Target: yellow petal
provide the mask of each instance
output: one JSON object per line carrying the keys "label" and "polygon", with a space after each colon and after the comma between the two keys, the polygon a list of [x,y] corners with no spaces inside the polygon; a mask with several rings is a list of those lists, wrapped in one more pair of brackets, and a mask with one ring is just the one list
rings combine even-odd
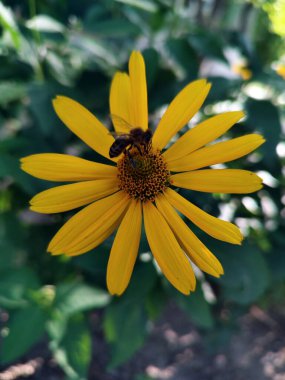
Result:
{"label": "yellow petal", "polygon": [[241,244],[243,237],[238,227],[231,223],[217,218],[210,215],[193,204],[184,198],[172,189],[168,188],[165,192],[165,195],[168,201],[171,205],[195,224],[201,229],[211,236],[217,239],[233,244]]}
{"label": "yellow petal", "polygon": [[104,180],[87,181],[56,187],[42,192],[33,197],[30,202],[31,206],[30,209],[37,212],[44,213],[54,213],[66,211],[85,205],[107,196],[119,190],[118,187],[118,183],[117,179],[102,179]]}
{"label": "yellow petal", "polygon": [[21,159],[21,167],[24,171],[37,178],[53,181],[81,181],[98,179],[109,178],[115,178],[117,174],[117,168],[113,166],[97,163],[73,156],[63,154],[46,153],[42,154],[37,154],[28,156]]}
{"label": "yellow petal", "polygon": [[167,221],[175,235],[177,239],[180,243],[187,254],[194,263],[202,270],[218,278],[223,273],[223,269],[219,261],[195,235],[178,215],[170,204],[165,196],[162,195],[156,198],[156,204],[159,210]]}
{"label": "yellow petal", "polygon": [[[112,119],[116,132],[129,133],[130,129],[128,125],[132,123],[131,116],[131,87],[130,80],[129,76],[125,73],[117,72],[114,77],[112,81],[110,92],[110,110],[112,117]],[[126,121],[126,123],[123,122]]]}
{"label": "yellow petal", "polygon": [[148,128],[148,108],[147,89],[146,78],[145,65],[143,57],[139,51],[133,51],[130,58],[129,63],[129,73],[131,85],[131,103],[132,101],[131,110],[131,124],[136,127],[140,127],[145,130]]}
{"label": "yellow petal", "polygon": [[185,126],[194,115],[200,109],[210,89],[211,85],[207,84],[206,80],[202,79],[201,80],[197,80],[189,84],[181,90],[170,104],[159,123],[153,137],[153,146],[161,150],[180,129]]}
{"label": "yellow petal", "polygon": [[[77,249],[71,250],[68,254],[68,256],[75,257],[73,256],[78,256],[87,252],[92,249],[97,247],[113,234],[120,224],[121,218],[117,220],[112,224],[106,228],[102,229],[100,235],[95,235],[92,241],[92,244],[89,245],[89,247],[85,247],[81,250]],[[54,255],[58,255],[62,253],[60,252],[56,252],[58,253],[51,253]]]}
{"label": "yellow petal", "polygon": [[204,121],[188,131],[182,136],[170,147],[163,154],[165,158],[168,162],[187,155],[195,150],[200,148],[208,143],[213,141],[222,135],[228,130],[239,120],[244,116],[244,113],[240,111],[235,111],[233,112],[229,112],[214,116]]}
{"label": "yellow petal", "polygon": [[261,135],[255,134],[251,134],[236,138],[218,143],[197,150],[184,157],[181,157],[168,163],[168,169],[172,171],[188,171],[201,168],[215,164],[228,162],[239,158],[253,151],[266,141],[264,139]]}
{"label": "yellow petal", "polygon": [[60,254],[75,255],[84,253],[98,246],[106,237],[106,230],[110,235],[115,228],[129,202],[125,193],[121,192],[116,193],[103,199],[97,201],[86,207],[69,219],[57,233],[51,241],[47,250],[53,254]]}
{"label": "yellow petal", "polygon": [[53,106],[58,116],[65,125],[76,135],[83,141],[101,155],[109,159],[109,151],[110,147],[114,141],[114,138],[106,127],[89,111],[79,103],[65,96],[57,96],[53,101]]}
{"label": "yellow petal", "polygon": [[141,232],[142,213],[141,206],[141,202],[139,201],[132,200],[128,209],[118,229],[111,251],[108,263],[107,272],[107,285],[110,293],[120,295],[124,292],[129,283],[137,256],[139,247]]}
{"label": "yellow petal", "polygon": [[179,245],[174,235],[166,221],[162,215],[152,203],[148,202],[143,204],[144,218],[145,229],[150,248],[159,266],[166,277],[172,284],[177,289],[184,294],[189,294],[191,290],[194,290],[196,281],[195,276],[189,261]]}
{"label": "yellow petal", "polygon": [[170,181],[174,186],[181,187],[188,189],[205,192],[230,193],[237,194],[250,193],[262,189],[262,180],[254,173],[249,171],[236,169],[205,169],[189,172],[176,174],[170,177]]}

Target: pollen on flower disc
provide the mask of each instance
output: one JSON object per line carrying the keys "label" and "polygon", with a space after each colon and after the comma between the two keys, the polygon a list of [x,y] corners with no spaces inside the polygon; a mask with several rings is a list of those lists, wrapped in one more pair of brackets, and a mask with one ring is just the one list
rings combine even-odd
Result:
{"label": "pollen on flower disc", "polygon": [[139,199],[143,202],[148,201],[154,201],[155,197],[164,192],[169,184],[169,175],[170,175],[163,157],[159,151],[156,152],[152,151],[145,153],[142,155],[135,150],[129,155],[124,155],[118,162],[118,170],[119,188],[129,194],[131,198]]}

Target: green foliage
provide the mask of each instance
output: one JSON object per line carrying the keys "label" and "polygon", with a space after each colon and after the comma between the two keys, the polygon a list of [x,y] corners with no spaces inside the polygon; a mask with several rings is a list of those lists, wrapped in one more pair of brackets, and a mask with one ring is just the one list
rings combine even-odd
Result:
{"label": "green foliage", "polygon": [[37,277],[35,273],[28,268],[23,267],[18,269],[14,269],[12,272],[8,271],[3,273],[0,281],[0,305],[3,307],[14,308],[24,306],[27,300],[28,292],[32,289],[37,289],[39,286],[39,282]]}
{"label": "green foliage", "polygon": [[227,248],[224,247],[219,250],[219,257],[224,266],[225,274],[220,280],[223,285],[223,290],[227,299],[231,300],[243,305],[252,303],[263,295],[269,284],[270,279],[269,274],[269,270],[261,251],[255,246],[245,243],[244,243],[242,247],[237,248],[235,247],[231,249],[230,256]]}
{"label": "green foliage", "polygon": [[7,82],[4,81],[0,83],[0,105],[2,106],[6,106],[11,102],[15,101],[20,100],[25,96],[25,92],[26,88],[25,85],[18,82],[11,82],[7,81]]}
{"label": "green foliage", "polygon": [[[82,314],[77,314],[70,319],[65,327],[65,332],[62,337],[62,325],[59,323],[60,329],[54,330],[50,329],[50,338],[51,340],[50,347],[57,361],[68,377],[70,379],[78,380],[87,379],[88,370],[91,357],[91,345],[92,345],[90,333],[86,320]],[[57,331],[57,335],[55,331]]]}
{"label": "green foliage", "polygon": [[7,7],[4,6],[1,1],[0,6],[0,24],[3,28],[6,33],[10,36],[13,43],[16,48],[20,48],[20,35],[18,27],[15,21],[13,13],[11,9]]}
{"label": "green foliage", "polygon": [[1,360],[3,364],[8,363],[22,355],[29,349],[43,336],[45,327],[46,315],[43,310],[35,305],[29,305],[21,309],[17,310],[11,313],[11,319],[7,327],[8,331],[8,335],[3,340],[1,347]]}
{"label": "green foliage", "polygon": [[106,308],[104,323],[104,329],[106,338],[111,346],[111,360],[109,364],[109,368],[115,367],[128,359],[143,345],[147,331],[147,305],[146,301],[148,296],[152,294],[156,278],[156,273],[151,263],[146,263],[137,266],[134,272],[132,280],[126,292],[126,297],[112,300],[114,301]]}
{"label": "green foliage", "polygon": [[274,32],[279,35],[284,37],[285,35],[284,22],[285,24],[285,5],[283,1],[281,0],[275,0],[275,1],[264,3],[263,7],[266,12],[268,13],[270,20],[272,24],[271,27]]}
{"label": "green foliage", "polygon": [[176,295],[176,302],[180,307],[193,321],[197,325],[202,328],[208,329],[214,327],[214,321],[209,303],[206,301],[200,286],[198,286],[194,293],[187,297],[180,294]]}
{"label": "green foliage", "polygon": [[109,368],[115,367],[128,359],[143,345],[146,334],[146,323],[147,321],[143,303],[139,300],[136,302],[123,301],[119,300],[114,302],[107,308],[104,321],[104,328],[107,341],[111,344],[112,352],[112,358],[109,364]]}
{"label": "green foliage", "polygon": [[[285,141],[281,126],[284,118],[284,81],[274,70],[277,64],[284,63],[285,45],[279,34],[282,15],[273,14],[273,0],[270,7],[264,7],[264,1],[243,2],[229,1],[211,8],[217,2],[187,2],[126,0],[72,1],[14,1],[0,3],[0,274],[0,306],[7,316],[2,330],[1,363],[7,365],[17,361],[39,342],[48,345],[50,351],[69,379],[87,379],[92,355],[91,317],[96,314],[110,351],[109,369],[122,364],[143,346],[152,321],[159,318],[169,300],[174,301],[189,318],[211,340],[224,344],[233,331],[234,319],[254,303],[269,304],[268,297],[278,287],[278,299],[284,297],[285,262],[284,249],[284,209],[284,200],[280,183],[284,183],[284,153],[279,154]],[[116,70],[126,70],[130,50],[141,49],[146,63],[151,125],[156,126],[161,110],[186,83],[200,76],[206,77],[213,85],[199,118],[203,119],[220,112],[239,109],[245,109],[246,118],[228,133],[229,138],[255,132],[264,134],[267,142],[257,153],[229,164],[229,167],[266,172],[274,178],[261,192],[247,196],[230,195],[222,196],[183,191],[184,196],[213,215],[219,216],[220,210],[229,209],[230,220],[242,227],[247,236],[243,245],[238,247],[205,238],[205,234],[194,230],[219,258],[226,274],[218,280],[206,275],[198,281],[197,290],[188,297],[169,289],[151,261],[138,258],[129,288],[122,297],[111,297],[106,290],[105,277],[112,237],[92,252],[75,258],[53,257],[46,253],[46,246],[53,235],[66,219],[66,215],[41,215],[28,211],[28,200],[38,192],[54,185],[33,178],[19,169],[19,157],[42,152],[74,153],[88,159],[104,161],[69,132],[56,116],[50,100],[58,94],[69,96],[81,102],[105,123],[109,116],[108,99],[111,79]],[[247,81],[233,71],[233,66],[242,61],[253,74]],[[230,308],[232,318],[225,327],[220,317],[225,307]],[[139,252],[145,253],[150,250],[143,234]],[[209,303],[203,289],[208,289],[215,302]],[[143,375],[137,375],[136,380],[148,378]],[[253,214],[249,202],[256,206]]]}
{"label": "green foliage", "polygon": [[260,149],[267,153],[263,155],[263,161],[268,169],[273,170],[277,167],[278,163],[278,157],[276,153],[276,148],[280,140],[281,132],[281,125],[279,117],[278,110],[272,103],[266,100],[258,100],[249,99],[246,105],[246,111],[248,119],[247,121],[252,130],[256,130],[256,126],[258,126],[258,130],[263,134],[266,140],[266,144]]}
{"label": "green foliage", "polygon": [[[1,252],[0,259],[0,273],[4,273],[10,269],[17,269],[17,262],[22,263],[23,260],[19,251],[22,243],[23,243],[24,235],[22,227],[18,220],[17,216],[9,212],[4,212],[0,214],[0,248]],[[5,206],[8,208],[11,206],[9,204]],[[16,234],[17,240],[13,238]]]}

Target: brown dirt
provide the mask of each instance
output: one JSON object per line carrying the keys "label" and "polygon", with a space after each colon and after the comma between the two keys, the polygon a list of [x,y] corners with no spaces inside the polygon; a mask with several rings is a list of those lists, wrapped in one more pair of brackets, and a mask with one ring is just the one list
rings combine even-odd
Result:
{"label": "brown dirt", "polygon": [[[139,379],[139,375],[148,375],[149,379],[164,380],[279,380],[285,380],[285,314],[284,310],[267,313],[256,307],[252,307],[249,313],[240,318],[238,329],[227,344],[220,345],[219,349],[213,347],[209,336],[202,335],[175,305],[170,304],[163,315],[151,328],[151,332],[144,347],[127,363],[111,371],[106,371],[109,355],[108,345],[104,342],[100,324],[100,315],[94,314],[95,324],[93,340],[94,349],[92,363],[88,380],[134,380]],[[45,344],[41,344],[19,363],[4,369],[0,370],[0,380],[61,380],[65,378],[62,372],[51,358]]]}

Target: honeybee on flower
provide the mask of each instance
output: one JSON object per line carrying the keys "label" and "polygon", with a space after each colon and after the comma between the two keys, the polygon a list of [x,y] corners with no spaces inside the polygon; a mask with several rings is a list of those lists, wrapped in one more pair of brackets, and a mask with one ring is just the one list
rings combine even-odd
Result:
{"label": "honeybee on flower", "polygon": [[[148,127],[148,105],[145,66],[141,53],[133,51],[129,61],[129,74],[117,72],[112,81],[110,95],[110,113],[119,117],[113,119],[114,129],[122,138],[114,138],[100,121],[78,102],[63,96],[58,96],[52,101],[55,111],[64,124],[83,141],[98,153],[109,160],[109,164],[96,163],[78,157],[61,154],[48,153],[31,155],[22,159],[22,169],[35,177],[52,181],[75,182],[43,191],[30,200],[31,210],[42,213],[57,213],[85,206],[65,223],[49,243],[48,250],[53,255],[65,254],[69,256],[76,256],[95,248],[115,231],[116,233],[109,257],[107,272],[107,286],[111,294],[121,295],[128,285],[138,253],[143,223],[151,252],[164,275],[181,293],[188,294],[195,289],[196,280],[191,263],[195,264],[203,271],[217,277],[223,274],[222,265],[179,216],[178,211],[212,237],[233,244],[241,244],[243,237],[238,227],[233,224],[210,215],[181,196],[175,189],[182,188],[203,192],[234,193],[252,193],[262,188],[262,180],[251,171],[235,169],[217,169],[205,168],[218,163],[223,163],[242,157],[259,147],[265,140],[258,134],[251,134],[229,140],[207,145],[225,133],[244,116],[242,111],[228,112],[211,117],[189,130],[168,148],[169,141],[185,126],[201,107],[211,87],[205,79],[196,80],[183,88],[169,105],[153,134]],[[122,124],[119,119],[127,121]],[[126,124],[133,126],[131,130]]]}

